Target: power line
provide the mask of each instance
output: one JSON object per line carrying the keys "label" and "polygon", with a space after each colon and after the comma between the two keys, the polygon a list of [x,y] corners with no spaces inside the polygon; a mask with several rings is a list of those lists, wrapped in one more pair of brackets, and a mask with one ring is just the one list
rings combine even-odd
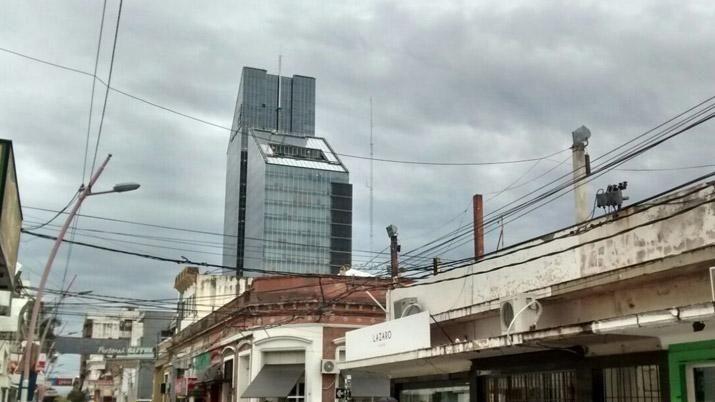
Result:
{"label": "power line", "polygon": [[73,203],[79,194],[80,191],[77,191],[65,206],[61,209],[57,211],[51,211],[56,213],[50,219],[45,222],[32,227],[26,228],[29,230],[35,230],[40,229],[50,224],[62,214],[66,213],[67,208]]}
{"label": "power line", "polygon": [[[200,118],[196,117],[169,107],[165,106],[111,86],[111,68],[108,82],[105,82],[91,73],[44,60],[5,48],[0,48],[0,50],[5,52],[48,65],[70,71],[83,74],[94,78],[105,86],[109,90],[119,93],[135,100],[160,109],[197,122],[217,128],[233,132],[232,128]],[[378,158],[367,156],[337,153],[336,155],[349,158],[389,163],[414,165],[435,166],[480,166],[505,165],[532,162],[554,156],[559,152],[544,156],[513,160],[499,161],[467,161],[461,162],[439,161],[424,161]],[[121,1],[120,3],[120,14],[121,12]],[[116,33],[115,35],[115,46],[116,44]]]}
{"label": "power line", "polygon": [[[380,161],[399,163],[444,165],[442,164],[469,165],[502,164],[507,163],[518,163],[538,160],[538,158],[533,158],[515,161],[495,162],[427,162],[409,161],[389,159],[380,159]],[[192,119],[207,124],[220,128],[231,131],[231,129],[223,126],[200,119],[194,117],[154,103],[127,93],[122,91],[116,91],[130,97],[160,108]],[[91,76],[89,73],[59,65],[15,52],[7,49],[0,49],[8,52],[34,61],[38,61],[42,63]],[[622,147],[655,130],[701,105],[711,100],[710,98],[666,122],[627,142],[620,147]],[[543,195],[544,199],[562,190],[564,186],[568,187],[576,183],[568,183],[554,190],[549,194]],[[528,204],[524,203],[509,211],[511,215],[520,209],[524,209]],[[359,159],[372,159],[361,156],[340,154],[338,155],[349,157],[355,157]],[[501,219],[507,214],[500,214],[498,218]],[[619,148],[617,148],[602,156],[605,156]],[[105,84],[109,88],[111,86]],[[532,192],[526,195],[534,193]],[[531,203],[535,203],[533,200]],[[499,209],[503,209],[505,206]]]}
{"label": "power line", "polygon": [[[123,0],[120,0],[117,16],[114,36],[109,69],[103,105],[100,120],[92,165],[90,172],[90,176],[94,173],[102,132],[104,120],[105,117],[111,83],[114,64],[120,21],[123,3]],[[92,76],[96,78],[96,73]],[[93,79],[93,84],[97,80]]]}
{"label": "power line", "polygon": [[[78,216],[99,220],[163,229],[182,232],[202,234],[213,236],[234,238],[237,236],[215,232],[179,227],[155,224],[143,222],[105,217],[93,215],[78,214]],[[79,231],[87,231],[125,236],[158,240],[169,240],[179,242],[183,242],[188,241],[189,244],[202,245],[198,243],[206,245],[210,242],[199,242],[195,240],[176,238],[171,238],[160,236],[154,236],[128,233],[126,232],[108,231],[96,229],[82,228]],[[247,236],[246,239],[269,243],[282,244],[286,245],[322,249],[332,251],[329,246],[323,246],[312,244],[270,239],[253,237]],[[377,252],[372,252],[368,250],[357,249],[353,249],[352,253],[361,253],[371,255],[386,255],[385,250]],[[53,212],[58,213],[59,211],[50,209],[23,205],[23,208],[47,212]],[[220,243],[212,243],[218,248]],[[25,228],[29,230],[33,230],[33,228]]]}
{"label": "power line", "polygon": [[[624,163],[646,151],[712,118],[713,114],[705,115],[715,108],[715,104],[708,106],[679,122],[676,120],[700,107],[711,102],[715,97],[711,97],[694,106],[630,140],[593,160],[594,161],[600,160],[631,143],[675,121],[676,123],[654,134],[645,140],[612,157],[608,158],[594,169],[591,176],[583,176],[578,179],[570,178],[565,182],[543,192],[503,212],[499,212],[534,193],[571,175],[568,173],[510,202],[486,215],[495,217],[484,220],[482,228],[493,225],[507,217],[548,199],[555,195],[558,197],[545,202],[509,221],[509,223],[549,203],[571,191],[573,186],[579,186],[591,181],[619,165]],[[470,223],[454,231],[455,236],[424,251],[420,254],[433,251],[451,242],[455,239],[468,235],[474,235],[470,228],[474,225]],[[556,195],[564,189],[569,191]],[[463,240],[457,246],[467,243]],[[698,117],[702,118],[692,123]],[[437,242],[439,238],[429,243]]]}
{"label": "power line", "polygon": [[[223,269],[237,271],[235,267],[209,263],[207,262],[193,261],[185,257],[181,259],[163,257],[145,253],[141,253],[93,244],[84,242],[74,241],[63,239],[62,241],[68,243],[111,252],[160,261],[181,264]],[[303,277],[316,277],[321,274],[314,274],[298,273],[286,271],[270,270],[254,268],[241,268],[242,271],[280,275]],[[56,240],[58,237],[34,232],[22,228],[22,233],[49,240]]]}
{"label": "power line", "polygon": [[[714,203],[715,200],[710,199],[687,207],[667,216],[662,216],[652,220],[636,225],[630,227],[609,235],[581,242],[567,248],[536,256],[520,261],[499,266],[481,271],[473,272],[452,277],[426,282],[416,282],[408,287],[415,287],[463,279],[469,277],[482,275],[508,268],[521,265],[544,258],[560,254],[583,246],[612,238],[626,233],[642,227],[670,219],[690,211],[703,205]],[[468,264],[457,268],[472,265]]]}
{"label": "power line", "polygon": [[[85,184],[86,176],[86,172],[89,154],[89,147],[91,132],[96,81],[103,31],[104,22],[106,13],[106,0],[104,0],[103,5],[97,44],[94,67],[93,77],[96,77],[92,81],[89,107],[83,159],[82,174],[80,182]],[[62,283],[65,283],[73,253],[73,245],[69,244],[62,275]],[[71,227],[72,231],[70,240],[75,240],[76,230],[79,224],[80,217],[75,215]],[[60,302],[65,297],[60,295]],[[75,197],[79,194],[78,192]]]}
{"label": "power line", "polygon": [[97,80],[97,76],[103,31],[106,12],[106,0],[103,3],[102,13],[99,30],[95,60],[93,77],[92,81],[90,101],[86,134],[86,139],[85,144],[82,175],[82,183],[86,182],[85,181],[88,158],[90,137],[92,122],[94,99],[95,89]]}
{"label": "power line", "polygon": [[[671,203],[676,200],[682,199],[698,192],[702,191],[705,187],[698,187],[663,201],[655,203],[650,203],[650,201],[657,200],[668,195],[709,178],[715,176],[715,171],[707,174],[637,202],[629,206],[630,209],[641,205],[640,209],[629,214],[623,214],[616,216],[610,220],[602,220],[596,223],[589,223],[586,227],[586,232],[596,228],[619,220],[626,219],[637,213],[643,212],[654,207]],[[554,236],[560,232],[564,232],[567,228],[562,229],[549,233],[540,236],[541,242],[534,242],[535,239],[530,239],[513,245],[508,248],[492,252],[480,258],[479,262],[500,258],[522,251],[533,248],[542,246],[547,243],[576,235],[576,231],[570,231],[560,236]],[[465,265],[456,266],[443,272],[447,272],[473,264],[473,258],[467,258],[462,261],[470,261],[470,263]],[[542,240],[545,238],[549,240]]]}
{"label": "power line", "polygon": [[560,150],[560,151],[541,157],[536,157],[524,159],[503,161],[481,162],[450,162],[440,161],[442,162],[428,161],[400,160],[396,159],[374,158],[363,156],[344,154],[336,154],[345,157],[357,159],[399,164],[434,166],[478,166],[499,165],[516,164],[539,161],[556,155],[566,150]]}
{"label": "power line", "polygon": [[704,164],[706,165],[684,166],[677,167],[657,168],[624,168],[614,169],[619,171],[638,172],[648,172],[671,171],[676,171],[697,169],[704,168],[708,168],[715,167],[715,164]]}

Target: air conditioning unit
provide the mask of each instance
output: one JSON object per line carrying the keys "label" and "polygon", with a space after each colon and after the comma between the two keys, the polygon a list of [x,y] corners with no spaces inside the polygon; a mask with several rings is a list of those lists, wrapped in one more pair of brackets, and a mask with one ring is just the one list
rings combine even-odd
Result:
{"label": "air conditioning unit", "polygon": [[336,360],[328,359],[323,359],[321,362],[321,373],[324,374],[335,374],[339,373],[339,369],[337,367]]}
{"label": "air conditioning unit", "polygon": [[518,294],[500,300],[500,307],[499,312],[500,316],[501,330],[503,335],[516,333],[529,331],[535,329],[537,323],[542,311],[541,305],[535,297],[525,294]]}
{"label": "air conditioning unit", "polygon": [[423,311],[423,309],[418,303],[417,298],[411,297],[400,299],[393,303],[393,318],[396,319],[419,313]]}

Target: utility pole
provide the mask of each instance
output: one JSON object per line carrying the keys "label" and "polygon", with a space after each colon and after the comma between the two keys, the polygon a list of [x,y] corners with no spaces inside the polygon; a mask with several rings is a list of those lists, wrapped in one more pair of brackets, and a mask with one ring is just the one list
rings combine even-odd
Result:
{"label": "utility pole", "polygon": [[[46,338],[52,325],[58,314],[61,303],[67,295],[77,277],[76,273],[72,278],[67,287],[61,295],[55,308],[55,312],[49,317],[49,321],[46,325],[40,339],[39,344],[39,352],[37,353],[42,353],[44,346]],[[43,387],[38,387],[38,401],[42,401],[44,396],[45,386],[41,386]],[[51,357],[49,352],[47,356],[47,361],[49,362]],[[49,375],[49,371],[45,377],[46,382]],[[53,349],[50,347],[50,351]]]}
{"label": "utility pole", "polygon": [[107,165],[112,155],[110,154],[91,177],[88,185],[80,187],[79,194],[65,222],[61,228],[54,243],[43,271],[36,293],[31,316],[30,322],[28,327],[24,357],[24,362],[22,375],[27,382],[27,385],[20,383],[21,393],[21,401],[27,402],[33,399],[29,389],[32,359],[32,352],[34,341],[34,336],[41,307],[43,294],[54,260],[63,241],[65,235],[70,225],[86,197],[93,195],[131,191],[139,188],[139,184],[130,183],[114,185],[113,190],[98,192],[92,192],[92,188]]}
{"label": "utility pole", "polygon": [[438,275],[440,268],[441,259],[438,257],[434,257],[433,260],[433,274],[434,276]]}
{"label": "utility pole", "polygon": [[590,218],[589,204],[587,197],[587,190],[586,183],[581,181],[590,174],[590,159],[586,151],[591,133],[587,127],[582,126],[572,132],[573,141],[572,150],[572,169],[574,188],[576,225],[586,221]]}
{"label": "utility pole", "polygon": [[398,228],[394,225],[390,224],[386,229],[390,240],[390,254],[391,258],[390,271],[390,275],[393,281],[398,279],[399,275],[399,256],[400,246],[398,243]]}

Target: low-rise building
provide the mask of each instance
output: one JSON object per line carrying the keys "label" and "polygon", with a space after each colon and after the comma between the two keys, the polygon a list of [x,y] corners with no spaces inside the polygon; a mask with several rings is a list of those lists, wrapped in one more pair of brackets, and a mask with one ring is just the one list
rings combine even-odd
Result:
{"label": "low-rise building", "polygon": [[167,312],[126,309],[113,314],[104,314],[88,315],[85,320],[83,334],[84,338],[103,339],[127,339],[128,348],[116,351],[107,349],[107,353],[84,355],[81,361],[81,374],[84,390],[94,402],[131,402],[151,400],[154,362],[155,358],[154,348],[167,333],[172,314]]}
{"label": "low-rise building", "polygon": [[21,227],[23,219],[21,207],[13,145],[11,140],[0,139],[0,402],[6,402],[14,399],[17,391],[17,378],[14,385],[11,377],[18,371],[15,366],[19,363],[20,345],[22,334],[18,323],[29,299],[19,294],[17,290],[17,273],[16,268],[21,265],[17,262]]}
{"label": "low-rise building", "polygon": [[[17,292],[13,292],[11,306],[9,315],[0,315],[0,402],[7,402],[14,401],[18,395],[18,391],[21,367],[20,366],[22,355],[22,343],[26,333],[26,327],[32,305],[32,299],[28,296],[23,295]],[[16,287],[21,287],[22,281],[18,277]],[[20,263],[16,272],[20,272]]]}
{"label": "low-rise building", "polygon": [[[715,286],[712,268],[715,264],[715,188],[712,182],[684,186],[592,220],[482,256],[478,261],[396,289],[388,293],[389,322],[347,333],[347,361],[338,364],[342,370],[363,370],[390,376],[393,395],[403,402],[418,401],[693,401],[712,400],[715,396],[712,386],[715,370]],[[378,336],[371,342],[363,342],[368,336]]]}
{"label": "low-rise building", "polygon": [[[159,344],[155,376],[155,401],[169,402],[202,400],[212,402],[255,401],[334,401],[336,388],[341,385],[335,362],[344,356],[344,336],[347,331],[383,321],[386,315],[382,308],[386,290],[393,282],[383,279],[326,275],[317,275],[306,277],[279,276],[255,278],[245,292],[224,306]],[[386,377],[374,378],[355,373],[355,382],[361,379],[375,382],[369,397],[385,396],[390,392]]]}
{"label": "low-rise building", "polygon": [[173,326],[175,331],[180,331],[211,313],[235,298],[245,290],[251,279],[239,278],[235,274],[223,275],[200,273],[198,267],[186,267],[175,278],[174,288],[179,292],[179,298],[176,321]]}
{"label": "low-rise building", "polygon": [[23,218],[21,208],[14,153],[12,141],[0,139],[0,315],[8,315],[10,311],[11,294],[15,288],[15,270],[17,262],[21,227]]}

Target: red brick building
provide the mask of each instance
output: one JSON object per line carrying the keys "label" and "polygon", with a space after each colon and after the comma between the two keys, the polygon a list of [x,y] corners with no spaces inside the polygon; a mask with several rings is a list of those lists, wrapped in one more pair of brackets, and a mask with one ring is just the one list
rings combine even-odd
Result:
{"label": "red brick building", "polygon": [[[335,389],[343,380],[336,370],[334,362],[344,359],[344,335],[349,330],[383,321],[385,317],[384,309],[386,291],[392,284],[391,280],[345,276],[316,276],[307,277],[281,276],[255,278],[247,290],[222,307],[160,344],[155,376],[155,401],[171,402],[182,401],[228,402],[258,400],[335,401]],[[358,381],[361,373],[354,373],[350,375]],[[380,395],[363,395],[377,397],[386,395],[383,387]]]}

